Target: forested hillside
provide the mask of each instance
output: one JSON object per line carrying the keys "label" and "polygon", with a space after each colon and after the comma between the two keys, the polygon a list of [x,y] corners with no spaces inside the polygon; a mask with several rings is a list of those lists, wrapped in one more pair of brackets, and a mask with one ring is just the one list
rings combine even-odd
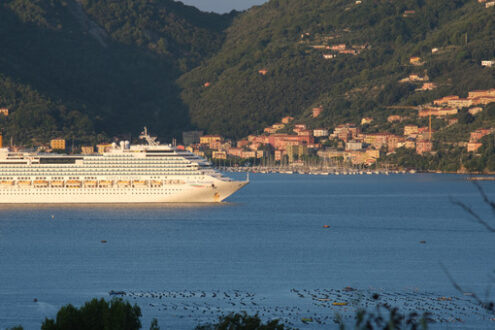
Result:
{"label": "forested hillside", "polygon": [[230,22],[232,16],[203,13],[196,9],[170,0],[97,1],[85,0],[7,0],[0,3],[0,107],[8,107],[10,116],[0,118],[1,125],[7,138],[13,137],[15,142],[27,145],[45,142],[48,138],[57,136],[75,139],[81,142],[93,140],[100,134],[136,134],[146,124],[163,137],[179,136],[181,130],[189,126],[188,111],[179,98],[179,91],[174,82],[180,74],[200,63],[219,49],[223,41],[223,30]]}
{"label": "forested hillside", "polygon": [[[326,110],[318,120],[318,125],[329,126],[346,121],[357,122],[363,115],[384,116],[391,114],[384,107],[399,104],[420,104],[451,93],[462,95],[469,90],[495,87],[495,71],[481,67],[480,60],[495,57],[495,9],[485,7],[474,0],[448,0],[364,1],[360,2],[340,0],[273,0],[262,6],[252,9],[236,18],[227,32],[227,38],[218,54],[199,67],[181,77],[182,97],[189,107],[192,122],[200,128],[234,137],[244,136],[278,120],[284,115],[292,115],[303,121],[310,121],[310,108],[321,105]],[[436,90],[417,93],[415,84],[398,84],[400,79],[413,73],[427,76],[439,86]],[[331,50],[324,48],[344,44],[348,53],[337,53],[335,58],[326,59],[322,56],[332,54]],[[420,65],[411,65],[409,59],[414,56],[421,57]]]}
{"label": "forested hillside", "polygon": [[[236,138],[255,132],[287,115],[294,115],[299,122],[328,127],[345,121],[356,122],[363,116],[385,117],[395,111],[385,108],[391,105],[416,105],[450,94],[464,95],[468,90],[495,88],[495,70],[481,67],[480,60],[495,58],[495,8],[488,8],[474,0],[411,0],[397,1],[375,0],[273,0],[245,12],[222,15],[206,13],[172,0],[7,0],[0,2],[0,107],[8,107],[9,117],[0,117],[0,123],[6,137],[25,145],[36,145],[58,135],[84,143],[115,135],[135,135],[145,123],[162,138],[179,137],[181,130],[195,128]],[[435,90],[418,92],[418,83],[397,83],[410,74],[426,77],[438,86]],[[310,113],[314,106],[322,106],[324,111],[318,119],[311,118]],[[420,58],[419,63],[411,64],[412,56]]]}

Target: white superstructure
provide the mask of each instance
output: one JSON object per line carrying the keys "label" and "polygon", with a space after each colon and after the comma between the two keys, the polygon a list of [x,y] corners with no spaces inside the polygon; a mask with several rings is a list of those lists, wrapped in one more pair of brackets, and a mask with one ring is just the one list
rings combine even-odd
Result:
{"label": "white superstructure", "polygon": [[129,143],[114,144],[108,152],[96,155],[61,155],[11,152],[5,148],[0,150],[0,203],[131,203],[198,202],[220,202],[248,183],[248,181],[234,181],[213,170],[207,161],[187,151],[179,150],[169,145],[160,145],[156,140],[148,135],[146,129],[140,137],[147,140],[148,145],[140,145],[130,146]]}

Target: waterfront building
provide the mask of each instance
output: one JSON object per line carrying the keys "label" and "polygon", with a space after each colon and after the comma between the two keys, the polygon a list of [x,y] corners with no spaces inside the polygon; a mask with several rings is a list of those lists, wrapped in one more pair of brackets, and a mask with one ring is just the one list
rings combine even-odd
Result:
{"label": "waterfront building", "polygon": [[50,145],[51,149],[56,150],[65,150],[66,148],[66,143],[65,139],[57,138],[59,139],[54,139],[50,140]]}
{"label": "waterfront building", "polygon": [[94,147],[92,146],[82,146],[81,149],[82,154],[93,154],[94,152]]}

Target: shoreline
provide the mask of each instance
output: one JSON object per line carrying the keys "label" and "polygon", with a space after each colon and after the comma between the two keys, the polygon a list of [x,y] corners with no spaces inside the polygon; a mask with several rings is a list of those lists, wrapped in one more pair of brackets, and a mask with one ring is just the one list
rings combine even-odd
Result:
{"label": "shoreline", "polygon": [[341,168],[334,167],[332,168],[313,168],[309,167],[305,168],[297,167],[267,167],[263,166],[249,167],[244,167],[216,166],[215,168],[223,172],[238,173],[278,174],[290,174],[321,175],[325,176],[330,175],[379,175],[402,174],[452,174],[466,176],[468,181],[495,181],[495,173],[474,173],[431,171],[421,171],[413,169],[363,169]]}

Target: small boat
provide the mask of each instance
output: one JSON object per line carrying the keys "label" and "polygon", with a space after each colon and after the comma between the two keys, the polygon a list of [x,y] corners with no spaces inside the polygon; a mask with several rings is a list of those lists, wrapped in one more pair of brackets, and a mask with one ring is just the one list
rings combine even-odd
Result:
{"label": "small boat", "polygon": [[335,306],[346,306],[349,304],[346,302],[333,302],[332,305]]}

